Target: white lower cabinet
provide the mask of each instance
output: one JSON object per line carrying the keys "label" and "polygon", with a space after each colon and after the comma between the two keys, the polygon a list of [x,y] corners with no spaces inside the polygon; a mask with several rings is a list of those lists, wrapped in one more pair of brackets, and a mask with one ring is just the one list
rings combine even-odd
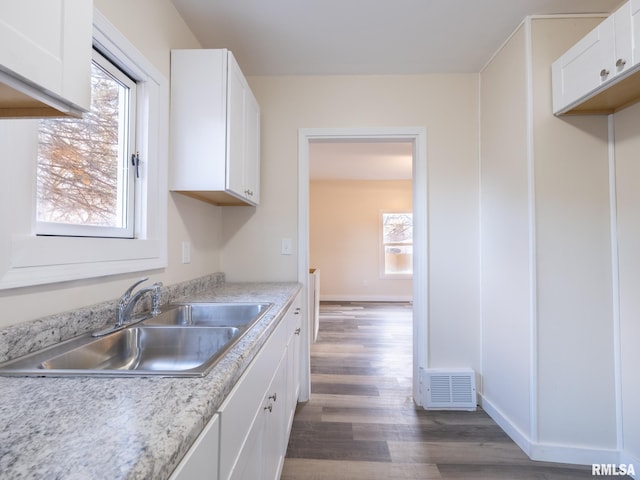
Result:
{"label": "white lower cabinet", "polygon": [[287,422],[288,415],[287,408],[286,382],[287,360],[286,352],[283,352],[279,365],[265,396],[262,412],[262,421],[263,429],[260,436],[262,445],[261,458],[261,471],[259,476],[237,477],[239,479],[248,479],[279,480],[285,456],[289,430]]}
{"label": "white lower cabinet", "polygon": [[[221,420],[220,443],[220,480],[277,480],[280,476],[286,452],[291,424],[297,401],[299,386],[297,361],[289,349],[298,342],[291,342],[291,337],[301,337],[294,332],[301,318],[300,298],[297,296],[282,320],[220,408],[219,413]],[[295,400],[291,390],[295,389]]]}
{"label": "white lower cabinet", "polygon": [[[285,315],[220,407],[217,414],[205,429],[173,474],[172,480],[218,479],[223,480],[278,480],[282,471],[290,431],[299,393],[299,381],[300,343],[303,318],[300,294],[294,300]],[[213,463],[217,466],[217,470],[212,470]]]}
{"label": "white lower cabinet", "polygon": [[219,430],[220,424],[218,415],[215,415],[209,422],[180,463],[171,476],[169,480],[218,480],[218,459],[219,437]]}
{"label": "white lower cabinet", "polygon": [[285,319],[289,324],[288,330],[287,353],[287,412],[288,414],[287,423],[288,432],[291,428],[300,391],[300,358],[301,352],[302,322],[303,318],[300,295],[298,295],[289,310]]}

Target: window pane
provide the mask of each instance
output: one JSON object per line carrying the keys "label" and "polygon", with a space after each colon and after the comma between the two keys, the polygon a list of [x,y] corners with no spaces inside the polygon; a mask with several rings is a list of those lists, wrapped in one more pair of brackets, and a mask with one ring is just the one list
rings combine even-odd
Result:
{"label": "window pane", "polygon": [[413,256],[413,245],[403,245],[395,246],[385,246],[385,274],[412,274]]}
{"label": "window pane", "polygon": [[81,119],[48,119],[40,121],[38,153],[37,190],[37,221],[43,222],[102,227],[127,228],[128,192],[127,160],[129,152],[129,86],[94,61],[92,65],[92,94],[91,111]]}
{"label": "window pane", "polygon": [[381,269],[383,276],[391,276],[398,275],[411,276],[413,272],[413,223],[412,213],[382,213],[382,248],[383,256],[382,260],[383,264]]}
{"label": "window pane", "polygon": [[383,243],[412,243],[412,213],[383,213]]}

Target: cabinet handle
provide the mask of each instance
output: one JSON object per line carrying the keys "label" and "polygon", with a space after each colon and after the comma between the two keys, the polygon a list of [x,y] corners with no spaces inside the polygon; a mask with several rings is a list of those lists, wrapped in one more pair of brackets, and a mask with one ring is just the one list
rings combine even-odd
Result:
{"label": "cabinet handle", "polygon": [[264,408],[265,412],[267,409],[271,414],[273,407],[273,406],[274,405],[270,404],[265,407]]}
{"label": "cabinet handle", "polygon": [[273,392],[275,393],[267,398],[270,400],[273,400],[273,402],[276,402],[277,398],[277,392]]}
{"label": "cabinet handle", "polygon": [[296,335],[300,335],[301,331],[301,328],[297,328],[294,333]]}
{"label": "cabinet handle", "polygon": [[626,61],[623,59],[621,58],[616,61],[616,67],[620,69],[624,67],[626,65]]}
{"label": "cabinet handle", "polygon": [[607,77],[610,74],[609,70],[605,69],[602,69],[600,72],[600,77],[603,79]]}

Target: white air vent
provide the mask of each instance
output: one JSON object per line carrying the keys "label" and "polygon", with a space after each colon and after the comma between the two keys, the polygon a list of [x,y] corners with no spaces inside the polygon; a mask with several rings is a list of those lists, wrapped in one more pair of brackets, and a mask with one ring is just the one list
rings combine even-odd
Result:
{"label": "white air vent", "polygon": [[426,397],[426,409],[431,410],[465,410],[472,411],[476,410],[477,404],[475,380],[475,373],[470,369],[431,369],[421,370],[421,388],[423,393]]}

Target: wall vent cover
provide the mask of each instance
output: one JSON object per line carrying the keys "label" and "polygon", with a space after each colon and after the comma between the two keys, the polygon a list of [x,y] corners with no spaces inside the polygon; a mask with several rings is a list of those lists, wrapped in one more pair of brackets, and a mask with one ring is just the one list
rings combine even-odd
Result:
{"label": "wall vent cover", "polygon": [[476,410],[477,402],[475,379],[475,374],[473,370],[469,369],[429,369],[421,370],[421,386],[423,394],[426,394],[426,410],[463,410],[472,411]]}

